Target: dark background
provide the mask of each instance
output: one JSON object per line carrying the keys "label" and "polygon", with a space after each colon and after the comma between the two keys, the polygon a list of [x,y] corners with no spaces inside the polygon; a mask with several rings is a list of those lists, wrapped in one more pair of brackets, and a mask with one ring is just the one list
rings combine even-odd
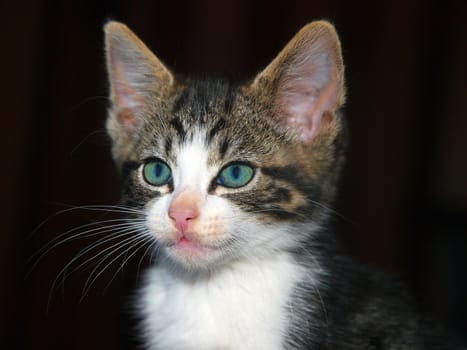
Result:
{"label": "dark background", "polygon": [[168,65],[182,73],[222,73],[251,74],[265,67],[301,26],[314,19],[326,18],[335,23],[343,43],[348,92],[345,110],[351,133],[349,160],[337,209],[344,218],[337,217],[336,223],[352,254],[367,262],[406,277],[424,307],[466,340],[467,332],[467,10],[465,1],[282,1],[223,1],[209,0],[182,2],[156,1],[37,1],[4,2],[0,5],[1,33],[1,157],[0,312],[0,349],[124,349],[135,334],[120,314],[126,298],[137,281],[140,258],[139,254],[111,281],[120,264],[113,265],[101,275],[85,297],[81,298],[84,284],[91,270],[83,269],[69,276],[56,293],[51,293],[53,281],[60,271],[90,240],[72,242],[53,250],[25,277],[31,265],[26,260],[47,242],[66,230],[93,221],[94,213],[78,210],[54,216],[34,233],[34,229],[47,217],[70,206],[117,203],[118,199],[118,180],[110,157],[109,142],[103,129],[106,115],[107,93],[101,27],[109,17],[126,22]]}

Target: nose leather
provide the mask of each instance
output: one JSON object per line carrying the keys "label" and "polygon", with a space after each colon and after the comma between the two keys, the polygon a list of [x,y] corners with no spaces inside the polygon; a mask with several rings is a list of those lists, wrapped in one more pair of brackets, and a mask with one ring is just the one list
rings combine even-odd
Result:
{"label": "nose leather", "polygon": [[188,208],[180,208],[177,210],[173,209],[169,210],[169,217],[173,220],[178,231],[182,232],[183,233],[187,231],[189,223],[190,220],[195,219],[198,215],[198,211],[194,208],[190,208],[186,207]]}
{"label": "nose leather", "polygon": [[187,191],[183,191],[175,196],[172,201],[169,208],[168,215],[173,221],[176,228],[179,232],[184,233],[189,230],[189,226],[199,215],[199,208],[200,196],[192,192]]}

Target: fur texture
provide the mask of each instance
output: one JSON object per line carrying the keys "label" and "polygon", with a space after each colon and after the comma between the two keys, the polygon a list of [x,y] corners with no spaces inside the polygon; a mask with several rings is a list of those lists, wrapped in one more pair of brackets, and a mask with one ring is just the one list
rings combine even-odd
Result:
{"label": "fur texture", "polygon": [[[333,26],[320,20],[305,26],[268,67],[251,80],[241,84],[219,79],[202,80],[176,77],[124,24],[110,22],[105,27],[107,60],[112,102],[107,124],[108,131],[113,141],[113,156],[122,170],[124,203],[142,211],[147,234],[153,237],[157,248],[157,262],[148,272],[138,300],[138,309],[143,318],[143,336],[149,349],[453,349],[453,345],[442,332],[415,312],[410,299],[399,285],[374,272],[360,267],[340,252],[329,229],[330,207],[335,196],[338,177],[343,164],[346,139],[344,123],[339,110],[344,101],[344,71],[339,40]],[[252,176],[238,186],[227,186],[220,175],[228,168],[237,181],[245,171]],[[156,177],[165,169],[171,174],[160,182],[150,182],[145,176],[149,165],[157,164]]]}

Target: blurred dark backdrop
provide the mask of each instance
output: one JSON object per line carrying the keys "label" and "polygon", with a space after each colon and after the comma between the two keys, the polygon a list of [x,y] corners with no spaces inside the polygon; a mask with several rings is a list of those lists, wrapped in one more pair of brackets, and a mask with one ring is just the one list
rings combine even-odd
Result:
{"label": "blurred dark backdrop", "polygon": [[108,285],[119,265],[110,266],[81,301],[82,288],[91,270],[78,271],[67,278],[63,287],[49,297],[54,279],[63,267],[90,241],[69,243],[51,251],[27,277],[27,259],[45,243],[66,230],[93,221],[93,214],[85,211],[68,212],[53,217],[33,234],[34,229],[47,217],[70,206],[117,203],[118,199],[118,181],[110,157],[108,140],[103,129],[106,115],[107,93],[102,41],[102,26],[109,18],[124,21],[170,66],[179,72],[198,74],[232,72],[242,76],[254,73],[266,65],[300,27],[311,20],[325,18],[335,23],[343,41],[348,93],[345,110],[351,133],[349,160],[340,201],[335,205],[344,218],[337,217],[336,223],[352,254],[365,261],[405,277],[424,306],[465,339],[467,331],[467,134],[467,10],[465,1],[338,1],[187,1],[69,1],[37,0],[18,2],[1,2],[2,46],[1,60],[2,82],[1,150],[2,154],[0,261],[0,349],[126,349],[134,333],[120,313],[139,275],[139,254]]}

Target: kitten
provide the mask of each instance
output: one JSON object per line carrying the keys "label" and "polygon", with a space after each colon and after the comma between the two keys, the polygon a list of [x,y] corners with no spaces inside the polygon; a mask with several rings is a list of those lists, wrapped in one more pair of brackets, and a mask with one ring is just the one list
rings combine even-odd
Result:
{"label": "kitten", "polygon": [[176,77],[123,23],[111,22],[105,26],[107,63],[112,101],[106,126],[113,142],[113,158],[122,170],[124,202],[141,211],[148,237],[153,236],[157,251],[157,263],[149,269],[138,297],[138,309],[143,319],[143,335],[147,349],[242,349],[454,349],[453,345],[440,329],[414,311],[411,301],[399,284],[390,282],[378,273],[362,268],[340,252],[329,229],[330,210],[344,158],[345,130],[340,108],[344,101],[344,70],[339,39],[333,26],[323,20],[306,25],[261,73],[243,85],[218,79],[199,80]]}

